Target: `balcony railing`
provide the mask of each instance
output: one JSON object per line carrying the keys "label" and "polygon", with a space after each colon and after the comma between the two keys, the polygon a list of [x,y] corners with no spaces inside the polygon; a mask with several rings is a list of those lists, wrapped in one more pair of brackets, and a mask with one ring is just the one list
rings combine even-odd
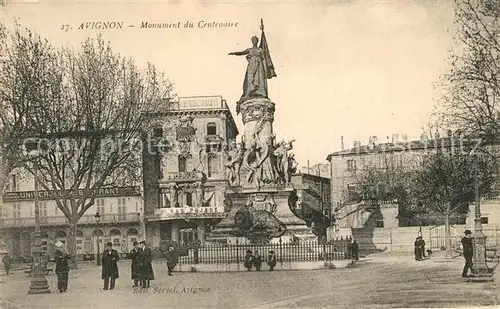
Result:
{"label": "balcony railing", "polygon": [[[140,218],[139,213],[112,213],[110,214],[101,214],[100,224],[112,223],[129,222],[138,222]],[[3,227],[24,227],[35,226],[35,217],[24,217],[20,218],[3,218]],[[40,216],[40,226],[65,225],[69,224],[68,219],[64,216]],[[94,214],[84,214],[80,219],[77,224],[94,224],[96,223]]]}

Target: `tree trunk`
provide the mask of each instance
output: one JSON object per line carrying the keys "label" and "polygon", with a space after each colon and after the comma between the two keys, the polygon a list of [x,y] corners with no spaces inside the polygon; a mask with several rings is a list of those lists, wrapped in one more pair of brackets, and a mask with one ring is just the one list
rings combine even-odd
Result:
{"label": "tree trunk", "polygon": [[68,252],[71,257],[70,263],[70,268],[73,269],[77,269],[76,243],[77,227],[77,219],[75,218],[78,214],[73,214],[71,219],[70,220],[69,228],[69,232],[67,236],[67,246]]}
{"label": "tree trunk", "polygon": [[[446,257],[451,257],[452,255],[452,247],[451,232],[449,220],[449,213],[448,211],[444,214],[445,230],[445,241],[446,253]],[[447,208],[451,207],[448,204]]]}

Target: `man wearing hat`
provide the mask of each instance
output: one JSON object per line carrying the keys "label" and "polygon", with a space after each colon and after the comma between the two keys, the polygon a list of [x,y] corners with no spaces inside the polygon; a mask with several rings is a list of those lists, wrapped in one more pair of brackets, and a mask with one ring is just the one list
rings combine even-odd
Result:
{"label": "man wearing hat", "polygon": [[275,266],[276,266],[277,262],[275,252],[272,250],[270,250],[268,256],[268,260],[269,270],[272,271],[273,271]]}
{"label": "man wearing hat", "polygon": [[465,234],[461,241],[463,249],[463,255],[465,259],[465,263],[462,274],[462,277],[468,277],[468,270],[470,269],[472,273],[473,261],[472,262],[473,257],[473,251],[472,236],[472,232],[469,230],[465,230],[464,234]]}
{"label": "man wearing hat", "polygon": [[133,248],[130,253],[131,261],[131,278],[134,282],[133,288],[134,287],[138,287],[138,285],[140,277],[140,272],[138,263],[139,251],[141,250],[137,241],[133,241]]}
{"label": "man wearing hat", "polygon": [[57,276],[57,287],[60,293],[67,292],[69,273],[69,265],[68,261],[70,258],[69,254],[66,251],[62,242],[59,241],[55,243],[56,248],[55,257],[55,263],[56,265],[55,272]]}
{"label": "man wearing hat", "polygon": [[251,269],[253,265],[253,258],[252,251],[247,249],[244,262],[244,265],[247,269],[247,271],[251,271]]}
{"label": "man wearing hat", "polygon": [[169,247],[169,250],[166,255],[167,265],[168,271],[168,275],[171,276],[172,276],[172,272],[175,267],[177,263],[177,257],[176,252],[175,252],[173,247]]}
{"label": "man wearing hat", "polygon": [[115,281],[119,276],[118,268],[117,263],[119,260],[119,256],[117,251],[112,248],[112,243],[108,242],[102,256],[102,278],[104,281],[104,290],[114,289],[115,285]]}
{"label": "man wearing hat", "polygon": [[142,285],[143,288],[149,288],[150,286],[150,280],[154,280],[154,274],[152,266],[152,262],[153,256],[152,252],[148,245],[145,241],[141,241],[141,248],[144,254],[143,256],[144,260],[144,267],[142,272],[143,276],[143,280]]}

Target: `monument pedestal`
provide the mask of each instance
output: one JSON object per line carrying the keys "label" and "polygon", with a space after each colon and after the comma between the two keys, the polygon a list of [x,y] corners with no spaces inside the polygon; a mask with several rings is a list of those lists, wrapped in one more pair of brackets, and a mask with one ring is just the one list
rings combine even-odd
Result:
{"label": "monument pedestal", "polygon": [[[290,208],[290,199],[293,195],[294,189],[290,186],[277,186],[275,187],[268,187],[259,189],[236,187],[230,188],[226,193],[232,204],[231,209],[227,217],[221,221],[207,237],[207,241],[224,241],[234,237],[245,238],[250,242],[252,237],[247,234],[252,227],[242,229],[242,224],[239,218],[240,214],[246,209],[252,200],[252,205],[257,211],[253,213],[254,221],[254,225],[264,222],[274,231],[270,241],[274,238],[285,237],[292,239],[299,239],[311,241],[317,240],[317,236],[312,233],[312,229],[306,225],[306,222],[295,215]],[[254,220],[259,216],[258,212],[262,214],[267,213],[264,218]],[[259,231],[257,229],[253,234],[254,238],[259,238]]]}

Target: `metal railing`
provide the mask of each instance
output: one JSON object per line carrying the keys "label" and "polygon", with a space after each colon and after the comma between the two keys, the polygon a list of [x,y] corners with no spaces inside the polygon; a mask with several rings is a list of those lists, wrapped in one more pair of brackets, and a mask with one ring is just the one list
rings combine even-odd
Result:
{"label": "metal railing", "polygon": [[270,251],[275,251],[277,262],[325,261],[332,260],[341,260],[350,259],[352,255],[349,249],[347,241],[335,241],[323,244],[316,242],[284,243],[282,242],[263,245],[255,245],[247,244],[243,245],[235,244],[207,244],[194,248],[182,251],[178,251],[179,255],[178,262],[181,264],[196,264],[200,263],[209,264],[217,264],[244,263],[246,253],[247,249],[253,252],[257,251],[261,255],[263,263],[267,261],[267,257]]}
{"label": "metal railing", "polygon": [[[140,218],[138,213],[118,213],[102,214],[101,217],[100,224],[112,223],[127,222],[138,222]],[[21,217],[19,218],[6,218],[2,219],[4,228],[11,227],[26,227],[35,225],[35,217]],[[64,216],[40,216],[40,225],[44,226],[51,225],[65,225],[69,224],[68,219]],[[95,214],[84,214],[80,219],[77,224],[95,224]]]}

